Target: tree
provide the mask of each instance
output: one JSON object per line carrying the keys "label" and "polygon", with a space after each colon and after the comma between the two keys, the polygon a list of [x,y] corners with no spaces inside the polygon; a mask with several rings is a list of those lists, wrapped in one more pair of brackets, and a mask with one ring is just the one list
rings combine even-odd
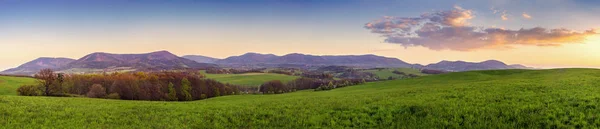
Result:
{"label": "tree", "polygon": [[284,93],[288,91],[288,90],[284,84],[280,81],[278,80],[274,80],[265,83],[260,86],[260,92],[263,92],[264,94],[275,93],[275,94]]}
{"label": "tree", "polygon": [[44,91],[44,95],[49,96],[51,95],[50,90],[50,86],[54,83],[57,78],[57,76],[54,72],[53,70],[49,69],[43,69],[33,76],[41,81],[42,82],[40,82],[45,89]]}
{"label": "tree", "polygon": [[182,93],[184,96],[186,101],[189,101],[193,100],[191,93],[190,95],[191,89],[191,83],[187,78],[183,78],[181,84],[182,82],[181,89]]}
{"label": "tree", "polygon": [[106,90],[102,85],[98,84],[95,84],[91,86],[89,91],[86,95],[88,96],[86,97],[95,98],[102,98],[106,96]]}
{"label": "tree", "polygon": [[171,101],[177,101],[178,99],[177,100],[177,95],[175,90],[174,88],[174,84],[170,82],[168,86],[168,99]]}
{"label": "tree", "polygon": [[333,81],[330,81],[327,86],[328,91],[330,89],[334,89],[336,87],[333,83]]}

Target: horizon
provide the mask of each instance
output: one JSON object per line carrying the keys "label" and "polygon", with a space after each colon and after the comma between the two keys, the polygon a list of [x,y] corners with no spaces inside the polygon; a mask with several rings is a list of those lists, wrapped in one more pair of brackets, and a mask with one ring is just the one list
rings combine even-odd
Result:
{"label": "horizon", "polygon": [[[578,66],[558,67],[554,67],[550,66],[546,67],[537,67],[521,64],[513,64],[502,61],[502,60],[489,59],[487,60],[476,61],[454,60],[441,60],[436,62],[430,63],[429,64],[433,64],[438,63],[443,61],[460,62],[465,62],[478,63],[488,61],[499,61],[506,64],[507,65],[523,65],[529,67],[531,67],[537,69],[550,69],[571,68],[589,68],[600,69],[600,67],[592,67]],[[175,54],[168,50],[156,50],[158,51],[154,51],[139,53],[121,53],[99,52],[93,52],[82,56],[78,58],[56,57],[40,57],[30,60],[31,61],[36,60],[40,58],[64,58],[77,60],[86,56],[90,54],[96,53],[117,54],[146,54],[158,52],[168,52],[179,57],[188,56],[205,56],[203,55],[194,54],[184,55],[179,55]],[[429,65],[427,64],[411,63],[394,57],[390,57],[372,54],[350,55],[320,55],[301,53],[289,53],[285,54],[273,54],[271,55],[279,56],[283,56],[291,54],[301,54],[305,55],[322,56],[354,56],[369,55],[382,56],[380,57],[392,58],[400,60],[410,64],[427,65]],[[270,55],[271,53],[249,52],[245,52],[245,53],[238,55],[234,55],[228,56],[224,58],[218,58],[207,56],[204,57],[208,57],[217,59],[221,60],[234,56],[239,56],[250,53],[261,54],[266,55]],[[4,69],[0,70],[1,71],[7,70],[11,68],[6,68],[8,69]],[[12,68],[16,68],[17,67],[12,67]]]}
{"label": "horizon", "polygon": [[[96,1],[59,0],[53,1],[31,0],[0,0],[0,42],[3,46],[0,50],[1,58],[0,69],[4,70],[17,67],[22,64],[40,57],[60,57],[77,59],[94,52],[121,53],[144,53],[163,50],[167,50],[178,56],[191,55],[199,55],[222,59],[227,57],[240,55],[250,52],[280,55],[295,53],[315,55],[361,55],[370,54],[394,58],[413,64],[432,64],[443,60],[454,61],[481,62],[487,60],[498,60],[508,64],[518,64],[539,68],[600,68],[600,55],[595,53],[600,49],[600,38],[596,29],[600,27],[595,21],[600,20],[595,14],[600,13],[600,9],[595,8],[600,2],[575,0],[571,1],[550,0],[522,1],[436,1],[432,0],[418,1],[305,1],[301,2],[269,0],[259,1],[166,1],[162,0],[140,1],[120,1],[116,0]],[[522,35],[526,38],[515,38],[507,35]],[[436,30],[435,27],[440,27],[449,30]],[[430,29],[427,33],[415,31]],[[411,35],[419,34],[418,39]],[[475,37],[469,35],[480,35]]]}

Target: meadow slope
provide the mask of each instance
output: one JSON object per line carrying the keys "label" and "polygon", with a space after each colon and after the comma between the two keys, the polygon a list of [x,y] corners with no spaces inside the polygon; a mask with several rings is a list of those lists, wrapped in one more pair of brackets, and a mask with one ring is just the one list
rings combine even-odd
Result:
{"label": "meadow slope", "polygon": [[421,73],[418,69],[406,68],[387,68],[389,69],[385,69],[377,70],[379,69],[364,70],[364,72],[367,72],[372,73],[379,77],[381,79],[386,79],[389,77],[400,78],[404,76],[400,75],[399,75],[392,72],[396,70],[402,72],[403,72],[407,74],[412,74],[420,76],[425,76],[429,74],[427,74]]}
{"label": "meadow slope", "polygon": [[370,83],[327,91],[304,91],[274,95],[243,95],[219,97],[205,100],[189,102],[156,102],[111,100],[80,98],[33,97],[13,96],[0,96],[0,128],[39,128],[43,127],[60,128],[265,128],[301,128],[310,127],[339,128],[343,127],[358,128],[457,128],[461,127],[480,128],[548,128],[579,127],[600,127],[600,71],[593,69],[556,69],[554,70],[502,70],[466,72],[427,76],[409,79]]}
{"label": "meadow slope", "polygon": [[247,86],[259,86],[266,82],[274,80],[279,80],[283,82],[286,82],[291,81],[297,78],[300,78],[297,76],[293,76],[281,74],[269,73],[255,73],[233,74],[208,74],[204,71],[201,71],[202,74],[206,75],[206,78],[214,79],[220,82],[224,83],[228,83],[236,85]]}
{"label": "meadow slope", "polygon": [[17,88],[21,86],[21,85],[30,84],[36,84],[36,79],[23,77],[18,77],[4,76],[0,76],[0,95],[17,95],[17,91],[16,93]]}

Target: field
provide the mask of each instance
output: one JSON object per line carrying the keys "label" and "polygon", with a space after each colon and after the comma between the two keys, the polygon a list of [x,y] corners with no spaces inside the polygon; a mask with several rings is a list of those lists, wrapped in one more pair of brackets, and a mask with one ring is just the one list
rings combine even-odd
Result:
{"label": "field", "polygon": [[206,71],[200,71],[209,78],[214,79],[220,82],[233,84],[237,85],[248,86],[259,86],[268,81],[275,80],[279,80],[283,82],[287,82],[295,79],[299,77],[295,76],[292,76],[280,74],[268,73],[257,73],[235,74],[208,74],[204,72]]}
{"label": "field", "polygon": [[0,95],[17,95],[16,90],[19,86],[26,84],[34,84],[36,83],[35,79],[22,77],[16,77],[4,76],[0,76]]}
{"label": "field", "polygon": [[591,128],[600,127],[600,70],[592,69],[557,69],[553,70],[501,70],[452,73],[399,80],[377,82],[326,91],[302,91],[291,93],[272,95],[242,95],[219,97],[205,100],[189,102],[158,102],[111,100],[79,98],[0,96],[0,128],[266,128],[395,128]]}
{"label": "field", "polygon": [[421,73],[418,69],[406,68],[387,68],[389,69],[375,70],[364,70],[365,72],[369,72],[374,74],[378,76],[381,79],[386,79],[391,76],[395,78],[399,78],[402,76],[397,74],[391,73],[395,70],[399,70],[397,71],[403,72],[407,74],[413,74],[421,76],[424,76],[428,74],[425,74]]}

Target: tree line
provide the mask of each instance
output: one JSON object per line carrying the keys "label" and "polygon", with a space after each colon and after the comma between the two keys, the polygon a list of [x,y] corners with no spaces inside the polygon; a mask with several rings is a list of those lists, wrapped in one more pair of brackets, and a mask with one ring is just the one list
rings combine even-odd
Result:
{"label": "tree line", "polygon": [[214,97],[239,94],[278,94],[292,92],[299,90],[313,89],[317,91],[323,90],[327,90],[366,83],[366,79],[347,79],[337,80],[330,78],[313,78],[303,77],[284,83],[278,80],[269,81],[263,84],[259,87],[245,87],[222,83],[212,79],[208,79],[199,72],[190,71],[168,72],[140,72],[101,74],[66,74],[56,73],[50,69],[44,69],[33,76],[38,79],[38,84],[34,85],[23,85],[17,89],[18,94],[24,96],[48,96],[71,97],[83,97],[112,99],[133,100],[168,101],[186,101],[199,100]]}
{"label": "tree line", "polygon": [[253,69],[228,69],[216,68],[212,68],[210,69],[206,69],[206,73],[213,74],[236,74],[253,73],[264,73],[265,68]]}
{"label": "tree line", "polygon": [[275,80],[267,82],[261,85],[259,91],[264,94],[279,94],[283,93],[292,92],[299,90],[314,89],[315,91],[328,90],[338,88],[366,83],[365,79],[344,79],[340,80],[326,79],[310,78],[302,77],[291,81],[287,83],[283,83],[279,80]]}
{"label": "tree line", "polygon": [[39,79],[38,85],[29,85],[21,86],[17,91],[19,95],[32,96],[82,96],[94,98],[107,98],[112,99],[135,100],[170,101],[186,101],[197,100],[220,96],[240,94],[239,86],[221,83],[211,79],[207,79],[201,74],[197,72],[157,72],[147,73],[143,72],[127,73],[97,74],[78,75],[76,74],[58,74],[49,69],[43,69],[33,77]]}

